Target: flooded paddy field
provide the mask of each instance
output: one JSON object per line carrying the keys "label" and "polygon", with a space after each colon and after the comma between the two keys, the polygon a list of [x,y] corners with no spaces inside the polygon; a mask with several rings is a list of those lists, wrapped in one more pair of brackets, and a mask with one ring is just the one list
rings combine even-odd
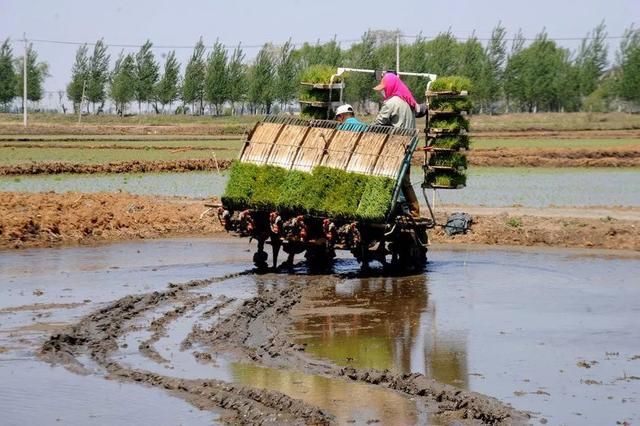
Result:
{"label": "flooded paddy field", "polygon": [[[453,204],[494,207],[519,205],[525,207],[572,206],[640,206],[640,170],[636,168],[599,168],[595,169],[577,168],[471,168],[468,172],[467,188],[460,190],[439,190],[436,196],[436,204]],[[121,191],[143,195],[183,196],[197,198],[204,198],[221,195],[226,185],[227,174],[223,172],[191,172],[187,173],[154,173],[91,175],[64,175],[10,176],[0,177],[0,191],[25,192],[67,191],[86,192],[116,192]],[[420,185],[423,178],[419,169],[414,167],[412,177],[417,194],[421,193]]]}
{"label": "flooded paddy field", "polygon": [[357,264],[350,256],[340,257],[329,275],[310,275],[302,263],[293,275],[274,273],[256,275],[248,268],[253,248],[245,239],[175,239],[74,248],[4,251],[0,257],[0,404],[6,424],[42,423],[85,424],[125,423],[200,424],[225,422],[240,418],[257,423],[449,424],[453,422],[583,424],[635,423],[640,420],[640,335],[637,326],[640,292],[636,277],[640,260],[633,252],[624,258],[596,251],[432,247],[426,273],[405,277],[368,277],[359,275]]}

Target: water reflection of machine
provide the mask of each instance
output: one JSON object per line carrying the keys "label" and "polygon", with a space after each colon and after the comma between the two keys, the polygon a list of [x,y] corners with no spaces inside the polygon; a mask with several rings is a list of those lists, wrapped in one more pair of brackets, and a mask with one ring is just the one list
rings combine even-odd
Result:
{"label": "water reflection of machine", "polygon": [[409,277],[366,278],[346,280],[328,289],[317,299],[314,314],[295,323],[296,330],[305,338],[300,341],[307,344],[307,351],[317,356],[330,359],[336,363],[364,368],[388,369],[399,373],[418,372],[443,382],[467,389],[468,384],[466,342],[462,336],[439,335],[434,304],[429,302],[426,274]]}

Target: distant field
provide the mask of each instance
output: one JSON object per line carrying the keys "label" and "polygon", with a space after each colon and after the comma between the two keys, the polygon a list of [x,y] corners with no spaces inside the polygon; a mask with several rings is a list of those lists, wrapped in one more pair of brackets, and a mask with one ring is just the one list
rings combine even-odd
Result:
{"label": "distant field", "polygon": [[[263,116],[242,115],[244,116],[220,116],[164,115],[160,115],[150,114],[121,117],[114,115],[106,115],[91,115],[83,116],[80,124],[103,125],[133,125],[156,126],[178,125],[239,124],[249,124],[254,123],[259,120]],[[28,115],[29,123],[36,124],[55,124],[78,125],[78,116],[70,114],[37,113],[33,113]],[[21,114],[10,114],[2,113],[0,116],[0,124],[15,124],[22,125],[23,118]]]}
{"label": "distant field", "polygon": [[213,139],[200,139],[174,140],[170,139],[162,140],[137,139],[133,140],[124,138],[116,139],[98,139],[84,140],[79,138],[58,140],[54,138],[37,138],[33,140],[23,141],[12,140],[8,138],[4,140],[0,136],[0,147],[5,147],[9,146],[17,148],[21,146],[28,147],[34,147],[32,149],[40,149],[37,147],[44,147],[48,148],[63,147],[66,149],[82,148],[115,147],[143,149],[164,148],[172,148],[179,149],[187,147],[213,149],[231,149],[238,150],[242,145],[242,140],[238,139],[215,140]]}
{"label": "distant field", "polygon": [[[13,135],[17,134],[118,135],[175,135],[179,134],[192,135],[228,135],[241,134],[251,128],[262,116],[223,116],[219,117],[180,115],[138,115],[127,117],[119,117],[110,115],[90,116],[83,117],[82,124],[77,124],[77,116],[58,114],[31,114],[29,119],[30,127],[25,130],[22,126],[22,116],[18,114],[0,114],[0,134]],[[548,113],[526,114],[519,113],[498,115],[472,115],[472,130],[479,133],[486,132],[593,131],[640,130],[640,114],[614,113]],[[359,116],[365,122],[371,122],[375,116]],[[424,119],[418,121],[418,127],[424,127]]]}
{"label": "distant field", "polygon": [[631,138],[623,139],[558,139],[554,138],[536,139],[519,138],[515,139],[494,139],[472,138],[471,149],[517,148],[543,148],[541,149],[556,148],[587,149],[600,149],[630,147],[635,146],[640,148],[640,140]]}
{"label": "distant field", "polygon": [[174,152],[170,150],[148,149],[141,150],[123,149],[84,149],[62,148],[14,148],[0,147],[0,165],[13,165],[34,162],[66,162],[80,164],[100,164],[125,161],[147,161],[170,160],[199,159],[212,158],[214,151],[216,159],[232,159],[237,157],[237,149],[225,150],[190,150]]}

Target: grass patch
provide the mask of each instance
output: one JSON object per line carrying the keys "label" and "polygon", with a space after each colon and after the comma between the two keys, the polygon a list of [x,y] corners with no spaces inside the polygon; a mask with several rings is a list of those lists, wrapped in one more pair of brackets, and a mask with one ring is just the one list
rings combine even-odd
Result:
{"label": "grass patch", "polygon": [[517,217],[511,217],[506,221],[506,225],[510,227],[517,228],[518,228],[522,227],[523,223],[521,218]]}
{"label": "grass patch", "polygon": [[226,207],[237,210],[248,208],[279,210],[297,214],[302,213],[317,215],[327,215],[338,218],[377,221],[383,221],[390,208],[395,180],[387,178],[363,175],[320,166],[313,169],[311,173],[296,171],[290,171],[274,166],[260,166],[248,163],[235,162],[231,168],[229,180],[222,200]]}

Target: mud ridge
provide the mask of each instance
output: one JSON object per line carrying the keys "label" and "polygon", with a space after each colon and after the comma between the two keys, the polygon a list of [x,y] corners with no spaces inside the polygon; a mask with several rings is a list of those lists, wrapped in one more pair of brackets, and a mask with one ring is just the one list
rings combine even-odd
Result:
{"label": "mud ridge", "polygon": [[[285,289],[266,291],[262,294],[244,302],[242,306],[223,321],[207,330],[195,327],[189,339],[216,349],[242,353],[253,361],[280,368],[289,368],[293,366],[309,373],[349,379],[395,390],[407,395],[424,398],[435,414],[453,414],[468,420],[478,420],[485,424],[517,424],[526,423],[529,415],[517,411],[495,399],[477,393],[461,390],[446,384],[442,384],[421,374],[411,374],[399,375],[388,371],[360,370],[353,368],[342,368],[320,360],[311,359],[304,354],[304,346],[296,344],[287,339],[285,331],[291,322],[290,310],[302,300],[304,291],[303,286],[295,284]],[[316,286],[322,284],[313,280],[312,284]]]}
{"label": "mud ridge", "polygon": [[0,166],[0,176],[5,175],[27,175],[50,174],[93,174],[126,173],[171,172],[180,172],[226,170],[230,164],[230,160],[201,159],[186,160],[150,161],[141,161],[137,160],[131,161],[115,162],[104,164],[81,164],[62,162],[43,162]]}
{"label": "mud ridge", "polygon": [[[126,324],[152,309],[166,303],[176,303],[188,297],[188,289],[200,287],[241,275],[242,273],[204,280],[194,280],[181,285],[173,284],[168,291],[126,296],[87,316],[63,332],[53,336],[42,345],[40,357],[51,363],[61,363],[69,365],[75,370],[80,370],[82,366],[75,356],[86,352],[113,377],[163,388],[175,392],[198,407],[211,409],[215,407],[233,410],[236,414],[230,422],[242,424],[330,424],[333,420],[332,416],[315,407],[275,391],[257,389],[230,384],[215,380],[190,380],[173,378],[153,373],[126,368],[110,359],[110,354],[118,348],[117,339],[124,333]],[[161,330],[169,320],[186,312],[186,307],[183,305],[171,311],[152,327]],[[191,298],[202,302],[208,298]]]}
{"label": "mud ridge", "polygon": [[116,144],[108,144],[92,145],[80,143],[60,143],[56,141],[49,143],[3,143],[0,139],[0,148],[29,148],[38,149],[42,148],[47,149],[53,148],[70,149],[83,149],[98,150],[105,149],[128,150],[165,150],[177,152],[192,151],[227,151],[232,150],[237,151],[237,148],[210,146],[198,145],[200,146],[184,145],[164,146],[146,145],[136,144],[139,146],[124,143]]}
{"label": "mud ridge", "polygon": [[158,363],[168,363],[168,360],[161,356],[153,346],[157,342],[166,334],[166,326],[175,319],[194,309],[201,304],[206,302],[211,299],[211,295],[199,295],[201,296],[189,298],[185,303],[170,310],[159,317],[153,320],[148,328],[152,333],[150,337],[141,343],[138,348],[141,353]]}

